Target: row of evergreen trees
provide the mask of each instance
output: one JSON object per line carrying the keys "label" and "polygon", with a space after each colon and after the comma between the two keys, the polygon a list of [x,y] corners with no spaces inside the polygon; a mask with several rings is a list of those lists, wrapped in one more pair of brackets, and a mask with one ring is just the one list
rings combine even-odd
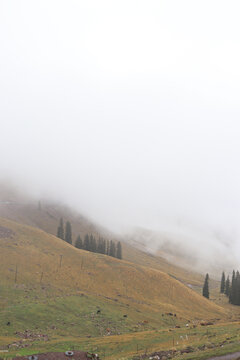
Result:
{"label": "row of evergreen trees", "polygon": [[69,243],[72,244],[72,233],[71,224],[68,220],[65,225],[65,230],[64,227],[63,219],[61,217],[57,231],[57,237],[62,238],[60,239],[64,240]]}
{"label": "row of evergreen trees", "polygon": [[92,235],[86,234],[83,241],[80,236],[80,234],[77,238],[75,245],[77,248],[87,250],[93,252],[99,253],[118,258],[118,259],[122,259],[122,249],[121,242],[119,241],[117,242],[117,246],[114,241],[110,241],[105,239],[101,237],[100,236],[98,240]]}
{"label": "row of evergreen trees", "polygon": [[[100,236],[98,240],[92,235],[86,234],[83,241],[79,234],[76,240],[75,245],[78,249],[83,249],[89,251],[103,254],[118,258],[118,259],[122,259],[122,248],[120,240],[117,244],[113,241],[106,240]],[[70,244],[72,244],[72,231],[71,224],[68,220],[65,225],[61,217],[57,231],[57,235],[60,239],[64,240]]]}
{"label": "row of evergreen trees", "polygon": [[240,275],[239,271],[237,271],[233,270],[232,275],[231,282],[229,276],[226,278],[224,271],[222,274],[220,289],[220,292],[226,294],[229,298],[229,302],[232,304],[236,305],[240,305]]}

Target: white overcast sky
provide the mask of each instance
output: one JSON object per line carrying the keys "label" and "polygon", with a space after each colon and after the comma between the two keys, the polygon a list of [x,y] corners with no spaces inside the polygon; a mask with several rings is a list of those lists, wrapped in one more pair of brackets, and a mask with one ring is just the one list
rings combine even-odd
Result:
{"label": "white overcast sky", "polygon": [[215,0],[168,0],[74,1],[50,0],[44,1],[0,0],[0,165],[1,177],[9,177],[37,193],[47,193],[72,205],[111,229],[120,229],[124,226],[141,226],[160,230],[168,224],[191,224],[222,232],[238,240],[240,232],[240,155],[240,2]]}

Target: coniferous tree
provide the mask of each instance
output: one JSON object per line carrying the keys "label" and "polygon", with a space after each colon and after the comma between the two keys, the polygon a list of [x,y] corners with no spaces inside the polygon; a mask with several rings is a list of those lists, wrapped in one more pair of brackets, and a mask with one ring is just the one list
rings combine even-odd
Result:
{"label": "coniferous tree", "polygon": [[92,233],[89,237],[89,251],[91,251],[92,253],[93,249],[92,251],[93,245],[93,236]]}
{"label": "coniferous tree", "polygon": [[240,305],[240,275],[238,270],[236,273],[236,292],[235,305]]}
{"label": "coniferous tree", "polygon": [[70,244],[72,244],[72,233],[71,224],[68,220],[66,223],[65,237],[65,241],[69,243]]}
{"label": "coniferous tree", "polygon": [[224,293],[226,284],[225,283],[225,274],[226,273],[222,272],[222,275],[220,289],[220,293]]}
{"label": "coniferous tree", "polygon": [[83,242],[80,236],[79,234],[76,240],[75,247],[79,249],[83,249]]}
{"label": "coniferous tree", "polygon": [[203,290],[202,292],[203,296],[209,299],[209,276],[210,275],[206,274],[205,281],[204,280]]}
{"label": "coniferous tree", "polygon": [[236,304],[236,289],[237,291],[236,286],[236,275],[235,270],[233,270],[232,277],[231,290],[230,299],[229,299],[232,304]]}
{"label": "coniferous tree", "polygon": [[91,234],[89,238],[89,251],[94,252],[96,252],[97,248],[96,244],[96,240],[94,236]]}
{"label": "coniferous tree", "polygon": [[106,240],[104,239],[102,239],[102,254],[106,254],[106,248],[107,244],[106,246]]}
{"label": "coniferous tree", "polygon": [[96,244],[97,248],[96,252],[98,253],[102,253],[102,247],[101,242],[101,238],[99,237],[97,242],[97,246]]}
{"label": "coniferous tree", "polygon": [[232,276],[232,280],[231,284],[233,284],[235,281],[235,270],[233,270]]}
{"label": "coniferous tree", "polygon": [[118,259],[122,259],[122,248],[121,243],[122,242],[118,241],[117,246],[116,256]]}
{"label": "coniferous tree", "polygon": [[93,245],[92,246],[93,250],[91,251],[96,252],[97,252],[97,242],[95,237],[93,237]]}
{"label": "coniferous tree", "polygon": [[64,219],[60,218],[59,227],[58,225],[57,233],[57,237],[63,239],[64,241],[64,231],[63,220]]}
{"label": "coniferous tree", "polygon": [[116,257],[116,250],[115,241],[114,243],[111,239],[110,244],[110,246],[109,255],[113,257]]}
{"label": "coniferous tree", "polygon": [[110,255],[110,244],[109,240],[107,240],[106,245],[106,250],[105,254],[108,255]]}
{"label": "coniferous tree", "polygon": [[105,248],[104,244],[105,240],[102,238],[100,236],[96,245],[97,250],[96,250],[98,253],[105,254]]}
{"label": "coniferous tree", "polygon": [[233,301],[232,290],[232,284],[229,289],[229,303],[231,303],[232,305]]}
{"label": "coniferous tree", "polygon": [[87,233],[84,238],[84,247],[83,245],[84,250],[85,250],[89,251],[90,249],[90,245],[89,236]]}
{"label": "coniferous tree", "polygon": [[225,293],[228,297],[229,296],[230,290],[230,280],[228,275],[225,286]]}

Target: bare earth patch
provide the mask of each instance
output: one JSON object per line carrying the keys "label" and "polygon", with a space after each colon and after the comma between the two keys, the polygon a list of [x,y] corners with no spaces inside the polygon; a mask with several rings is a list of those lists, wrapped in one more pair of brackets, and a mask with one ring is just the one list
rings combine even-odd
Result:
{"label": "bare earth patch", "polygon": [[61,352],[56,352],[34,355],[32,357],[31,356],[19,357],[13,358],[13,360],[28,360],[31,358],[32,358],[32,360],[72,360],[70,359],[79,360],[100,360],[99,357],[94,354],[90,354],[85,352],[79,351],[74,351],[73,355],[71,356],[67,356],[65,353]]}
{"label": "bare earth patch", "polygon": [[11,229],[1,226],[0,227],[0,238],[11,238],[14,234],[14,233]]}

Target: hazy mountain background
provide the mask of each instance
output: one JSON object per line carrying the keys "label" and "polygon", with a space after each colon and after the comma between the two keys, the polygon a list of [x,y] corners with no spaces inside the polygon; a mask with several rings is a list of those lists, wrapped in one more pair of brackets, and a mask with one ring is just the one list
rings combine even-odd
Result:
{"label": "hazy mountain background", "polygon": [[121,234],[132,233],[132,229],[140,227],[154,232],[154,236],[144,238],[147,248],[155,252],[164,239],[171,239],[178,252],[201,257],[201,262],[212,264],[225,260],[237,264],[239,260],[239,214],[240,210],[239,131],[240,54],[239,47],[239,2],[231,1],[227,7],[224,1],[203,1],[198,3],[190,1],[123,1],[118,4],[108,1],[86,3],[82,1],[43,1],[37,3],[26,1],[2,1],[0,5],[0,93],[1,99],[0,118],[1,130],[0,153],[0,176],[3,181],[12,182],[35,198],[47,198],[64,203],[111,231]]}

